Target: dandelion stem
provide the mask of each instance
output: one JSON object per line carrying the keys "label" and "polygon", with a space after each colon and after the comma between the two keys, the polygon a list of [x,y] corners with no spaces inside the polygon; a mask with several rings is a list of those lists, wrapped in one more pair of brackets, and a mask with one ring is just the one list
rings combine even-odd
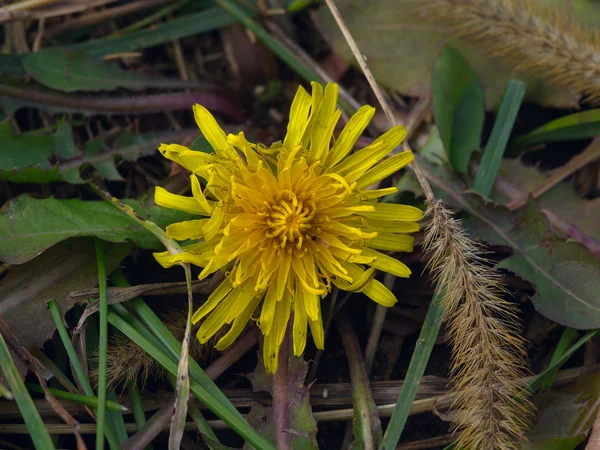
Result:
{"label": "dandelion stem", "polygon": [[291,333],[293,320],[291,316],[279,352],[279,360],[278,367],[272,378],[272,410],[275,427],[275,445],[278,450],[286,450],[291,449],[291,435],[288,431],[291,427],[289,405],[289,400],[286,395],[289,379],[291,350],[291,342],[292,338]]}

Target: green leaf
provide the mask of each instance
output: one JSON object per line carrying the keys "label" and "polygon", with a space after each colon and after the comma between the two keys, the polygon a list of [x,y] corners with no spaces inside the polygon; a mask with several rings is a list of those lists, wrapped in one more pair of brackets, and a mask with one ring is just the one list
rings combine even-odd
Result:
{"label": "green leaf", "polygon": [[480,166],[475,178],[473,185],[473,190],[485,197],[489,196],[506,148],[507,143],[525,92],[525,84],[516,80],[510,80],[505,92],[499,112],[493,127],[491,135],[484,151]]}
{"label": "green leaf", "polygon": [[568,115],[551,121],[546,124],[539,127],[527,134],[516,139],[511,146],[511,150],[516,151],[525,149],[549,142],[566,141],[591,138],[600,135],[600,109],[593,109],[586,111],[580,112]]}
{"label": "green leaf", "polygon": [[[81,236],[95,236],[111,242],[122,242],[130,240],[142,248],[161,249],[160,241],[142,226],[107,202],[99,201],[66,200],[53,198],[37,199],[25,194],[12,200],[0,215],[0,260],[13,264],[20,264],[29,260],[51,246],[70,237]],[[162,227],[172,223],[192,218],[190,214],[157,206],[146,208],[139,201],[130,200],[125,202],[134,208],[141,215]]]}
{"label": "green leaf", "polygon": [[462,181],[445,167],[431,163],[424,158],[418,157],[419,162],[438,197],[455,207],[463,210],[467,213],[464,222],[465,228],[476,238],[495,245],[505,245],[512,249],[513,255],[500,262],[499,267],[512,271],[535,286],[536,292],[532,301],[539,312],[552,320],[569,327],[580,329],[591,329],[600,328],[600,299],[597,294],[600,290],[600,263],[586,246],[578,242],[564,240],[555,234],[545,214],[539,211],[535,204],[531,203],[524,209],[514,214],[504,207],[490,203],[486,205],[478,194],[464,194],[466,187]]}
{"label": "green leaf", "polygon": [[47,161],[54,150],[54,140],[51,135],[27,134],[15,136],[11,133],[9,121],[5,121],[0,124],[0,149],[0,179],[16,182],[34,182],[45,183],[61,179],[56,166]]}
{"label": "green leaf", "polygon": [[[211,31],[235,22],[234,18],[221,9],[212,7],[194,14],[189,14],[142,30],[117,37],[112,37],[65,46],[69,50],[80,50],[91,56],[104,56],[109,54],[134,51],[162,44],[204,32]],[[0,73],[15,76],[22,76],[26,74],[22,62],[28,55],[0,55]]]}
{"label": "green leaf", "polygon": [[[406,95],[417,97],[425,97],[431,95],[431,78],[435,62],[445,45],[450,43],[465,57],[477,74],[484,88],[487,109],[494,109],[498,106],[504,89],[509,79],[515,77],[515,71],[502,61],[488,57],[481,43],[467,43],[448,22],[427,20],[419,10],[422,2],[413,0],[379,0],[376,8],[371,0],[337,0],[336,4],[375,77],[377,81]],[[526,101],[557,107],[577,107],[579,96],[568,89],[544,82],[541,76],[527,76],[521,78],[528,86]],[[552,5],[558,14],[568,10],[572,22],[594,28],[600,21],[600,3],[588,0],[575,0],[568,2],[561,0],[530,0],[528,4],[543,10]],[[337,53],[352,64],[356,64],[345,40],[335,23],[327,7],[321,6],[317,16],[322,31]]]}
{"label": "green leaf", "polygon": [[73,142],[72,127],[68,122],[61,122],[54,135],[43,135],[36,133],[13,135],[8,122],[2,122],[0,126],[0,146],[3,150],[0,154],[0,179],[20,183],[46,183],[56,181],[64,181],[74,184],[86,183],[79,172],[84,168],[92,165],[103,178],[111,180],[123,180],[115,165],[115,157],[130,161],[154,153],[161,142],[179,141],[189,136],[195,136],[199,132],[195,129],[163,133],[151,133],[135,136],[125,133],[116,140],[114,150],[108,149],[102,140],[98,139],[90,141],[83,152],[78,149]]}
{"label": "green leaf", "polygon": [[554,235],[547,218],[531,201],[526,208],[515,215],[510,214],[506,208],[489,206],[479,210],[478,214],[465,219],[465,227],[478,238],[495,245],[508,245],[513,251],[513,255],[500,262],[499,267],[512,271],[535,286],[536,292],[532,300],[538,312],[556,322],[573,328],[588,329],[600,327],[600,299],[597,294],[600,290],[600,263],[583,244],[563,240]]}
{"label": "green leaf", "polygon": [[146,88],[180,88],[197,86],[197,83],[149,76],[135,72],[121,69],[116,61],[105,62],[98,58],[87,55],[82,50],[72,50],[56,48],[49,48],[38,52],[28,54],[23,61],[23,65],[29,74],[37,81],[47,87],[65,92],[114,90],[121,87],[133,90],[140,90]]}
{"label": "green leaf", "polygon": [[452,165],[455,171],[462,174],[466,173],[468,165],[472,152],[479,148],[484,119],[484,102],[483,91],[477,77],[465,59],[452,46],[446,46],[442,54],[435,64],[433,79],[433,103],[435,120],[443,143]]}

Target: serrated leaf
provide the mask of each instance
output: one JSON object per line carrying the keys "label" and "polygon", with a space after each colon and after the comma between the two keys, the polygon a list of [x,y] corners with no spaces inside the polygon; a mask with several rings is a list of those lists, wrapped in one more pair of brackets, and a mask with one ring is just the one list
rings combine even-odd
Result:
{"label": "serrated leaf", "polygon": [[49,48],[38,52],[28,54],[23,60],[23,65],[29,74],[40,83],[47,87],[65,92],[114,90],[121,87],[133,90],[139,90],[149,87],[160,88],[195,87],[198,83],[156,77],[152,77],[129,70],[121,69],[116,61],[106,62],[99,58],[90,56],[79,50],[71,50],[56,48]]}
{"label": "serrated leaf", "polygon": [[523,446],[523,450],[574,450],[592,427],[598,411],[598,401],[600,397],[600,380],[597,373],[588,373],[580,376],[575,383],[560,389],[556,389],[544,392],[538,395],[535,400],[537,415],[534,427],[527,433],[528,445]]}
{"label": "serrated leaf", "polygon": [[[308,369],[308,365],[302,357],[290,356],[289,360],[288,383],[286,389],[286,398],[289,402],[291,433],[291,449],[296,450],[312,450],[318,448],[316,439],[317,425],[312,413],[310,402],[310,389],[304,384]],[[261,435],[272,442],[275,442],[275,426],[273,420],[271,408],[266,408],[258,404],[253,405],[247,419],[250,424],[261,433]],[[266,373],[262,359],[262,347],[258,351],[259,359],[256,369],[248,377],[252,384],[254,391],[266,391],[272,393],[272,375]],[[284,364],[281,360],[278,364]]]}
{"label": "serrated leaf", "polygon": [[[467,43],[453,31],[452,24],[428,20],[419,12],[420,2],[413,0],[380,0],[374,8],[372,0],[337,0],[336,4],[375,77],[381,83],[409,96],[424,97],[431,95],[431,76],[434,64],[444,45],[450,43],[468,60],[480,79],[484,88],[487,109],[494,109],[499,105],[503,90],[510,78],[519,78],[527,84],[528,90],[524,100],[548,106],[563,107],[576,107],[579,95],[565,88],[556,87],[544,82],[541,76],[522,77],[514,70],[501,61],[489,58],[479,43]],[[561,0],[532,0],[528,2],[543,9],[553,5],[559,14],[568,9],[570,20],[583,26],[596,27],[600,20],[600,6],[595,2],[588,0],[575,0],[568,2]],[[356,64],[344,38],[327,7],[323,6],[317,11],[320,29],[337,52],[352,64]]]}
{"label": "serrated leaf", "polygon": [[536,292],[531,301],[540,313],[554,321],[563,325],[579,329],[591,329],[600,327],[600,263],[582,243],[562,240],[554,234],[546,216],[538,210],[534,203],[530,202],[525,209],[512,216],[506,208],[499,206],[487,206],[476,215],[472,214],[464,220],[465,227],[476,237],[492,244],[509,246],[513,251],[513,255],[500,262],[498,267],[508,269],[534,285]]}
{"label": "serrated leaf", "polygon": [[[545,211],[551,212],[576,226],[580,231],[596,240],[600,241],[600,203],[600,198],[590,200],[580,197],[576,192],[572,181],[558,183],[536,200],[536,204]],[[505,181],[509,183],[512,187],[525,194],[541,184],[547,179],[547,175],[542,172],[537,168],[524,165],[520,160],[512,159],[504,159],[497,174]],[[495,191],[491,198],[502,203],[507,199]]]}
{"label": "serrated leaf", "polygon": [[154,153],[159,145],[163,142],[177,141],[199,134],[196,129],[164,133],[151,133],[140,135],[128,134],[115,142],[114,150],[107,149],[103,142],[97,139],[90,142],[83,153],[74,145],[71,125],[67,122],[61,123],[54,135],[45,135],[30,133],[19,135],[12,135],[8,122],[2,122],[0,126],[0,146],[3,150],[0,154],[0,179],[20,183],[46,183],[54,181],[64,181],[74,184],[80,184],[85,182],[80,173],[81,168],[89,165],[93,166],[102,177],[111,180],[123,180],[116,168],[114,160],[116,156],[131,161],[143,156]]}
{"label": "serrated leaf", "polygon": [[462,174],[466,173],[471,154],[480,147],[481,136],[484,119],[484,101],[483,90],[477,76],[468,63],[452,46],[447,45],[435,63],[432,88],[434,113],[436,124],[450,161],[455,171]]}
{"label": "serrated leaf", "polygon": [[[161,249],[162,245],[156,237],[142,226],[110,204],[103,201],[64,200],[55,198],[37,199],[25,194],[12,200],[0,214],[0,260],[12,264],[21,264],[31,259],[53,245],[68,238],[79,236],[95,236],[111,242],[120,242],[131,241],[141,248]],[[162,227],[172,223],[191,219],[190,214],[157,206],[146,208],[139,201],[129,200],[125,202],[134,208],[140,215]]]}

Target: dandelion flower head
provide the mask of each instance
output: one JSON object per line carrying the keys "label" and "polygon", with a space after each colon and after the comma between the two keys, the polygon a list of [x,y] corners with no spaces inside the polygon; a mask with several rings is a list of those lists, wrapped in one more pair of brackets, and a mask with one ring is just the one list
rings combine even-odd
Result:
{"label": "dandelion flower head", "polygon": [[227,276],[192,317],[194,323],[203,320],[196,336],[202,344],[226,325],[230,328],[215,346],[220,351],[232,344],[253,317],[264,335],[263,356],[266,371],[274,373],[278,364],[279,349],[291,316],[294,355],[304,352],[309,327],[317,349],[324,349],[324,335],[320,301],[335,286],[345,291],[360,292],[380,304],[389,307],[396,303],[395,295],[373,277],[378,269],[400,277],[408,277],[411,272],[406,265],[382,252],[410,252],[413,247],[413,237],[408,234],[419,230],[418,220],[424,215],[421,210],[412,206],[377,202],[380,197],[395,192],[397,188],[367,189],[412,162],[413,154],[406,151],[384,159],[407,136],[404,127],[395,126],[364,148],[353,152],[355,144],[373,116],[375,108],[364,105],[353,115],[333,143],[333,132],[341,113],[336,107],[338,92],[337,84],[320,85],[312,83],[312,95],[300,86],[292,103],[287,133],[283,141],[266,146],[249,142],[243,132],[227,135],[208,110],[198,104],[193,107],[198,127],[215,151],[209,154],[174,144],[162,144],[161,154],[191,171],[191,197],[175,195],[157,186],[155,196],[157,204],[198,215],[199,219],[171,224],[165,232],[176,240],[198,240],[183,247],[184,253],[171,255],[167,252],[155,253],[156,260],[166,268],[183,262],[201,267],[201,280],[220,269]]}

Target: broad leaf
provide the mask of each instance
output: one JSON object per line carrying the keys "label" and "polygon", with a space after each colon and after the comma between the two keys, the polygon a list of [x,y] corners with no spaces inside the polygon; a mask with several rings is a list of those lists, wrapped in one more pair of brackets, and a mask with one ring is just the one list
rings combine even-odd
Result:
{"label": "broad leaf", "polygon": [[[376,5],[370,0],[337,0],[336,4],[375,76],[378,81],[406,95],[422,97],[431,95],[431,81],[434,64],[445,44],[451,43],[469,62],[476,72],[484,87],[487,108],[494,109],[498,104],[509,78],[517,78],[525,82],[528,88],[525,100],[549,106],[575,107],[579,96],[567,89],[549,85],[541,76],[524,76],[497,59],[490,59],[479,43],[469,43],[458,37],[451,24],[430,20],[418,11],[423,2],[412,0],[379,0]],[[552,4],[558,14],[567,9],[571,15],[570,20],[583,26],[596,27],[600,20],[600,3],[588,0],[575,0],[568,2],[561,0],[530,0],[533,6],[539,5],[542,11]],[[354,64],[355,60],[327,7],[321,6],[318,15],[320,28],[334,48],[342,57]]]}
{"label": "broad leaf", "polygon": [[120,87],[136,90],[140,90],[148,87],[159,88],[196,87],[198,83],[147,76],[133,71],[127,71],[120,68],[116,61],[105,62],[98,58],[89,56],[79,50],[70,50],[55,48],[50,48],[37,52],[28,54],[23,60],[23,64],[28,73],[37,81],[47,87],[65,92],[113,90]]}
{"label": "broad leaf", "polygon": [[[24,264],[11,268],[7,275],[0,281],[0,312],[8,322],[22,344],[30,350],[39,348],[51,337],[55,330],[54,323],[46,305],[49,300],[55,299],[63,315],[72,308],[75,302],[69,297],[70,292],[95,286],[98,280],[96,260],[92,239],[76,238],[60,244],[56,245],[36,258]],[[116,244],[106,246],[106,264],[108,272],[114,269],[130,252],[130,245]]]}
{"label": "broad leaf", "polygon": [[442,55],[436,60],[433,78],[433,103],[435,120],[443,143],[452,165],[455,171],[462,174],[466,173],[471,154],[480,147],[480,142],[484,119],[484,99],[482,87],[478,79],[466,60],[453,47],[449,45],[444,48]]}
{"label": "broad leaf", "polygon": [[[0,214],[0,260],[12,264],[21,264],[31,259],[56,243],[75,236],[96,236],[102,239],[113,242],[131,241],[142,248],[161,249],[162,247],[158,239],[131,218],[125,215],[111,204],[101,201],[66,200],[53,198],[37,199],[25,194],[12,200]],[[129,199],[128,203],[142,216],[163,227],[171,223],[189,219],[190,214],[157,206],[146,208],[139,202]]]}

